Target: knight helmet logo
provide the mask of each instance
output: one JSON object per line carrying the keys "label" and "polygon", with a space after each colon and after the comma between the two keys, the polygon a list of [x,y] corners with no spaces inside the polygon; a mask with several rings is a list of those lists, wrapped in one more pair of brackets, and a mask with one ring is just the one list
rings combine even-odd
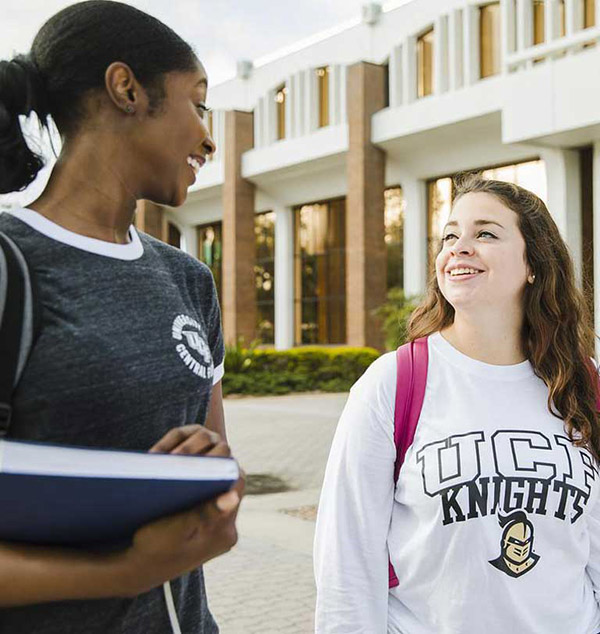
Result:
{"label": "knight helmet logo", "polygon": [[491,565],[512,577],[519,577],[533,568],[537,563],[540,557],[533,553],[534,533],[534,527],[523,511],[518,510],[507,516],[499,516],[499,525],[504,528],[501,540],[501,554],[497,559],[489,561]]}

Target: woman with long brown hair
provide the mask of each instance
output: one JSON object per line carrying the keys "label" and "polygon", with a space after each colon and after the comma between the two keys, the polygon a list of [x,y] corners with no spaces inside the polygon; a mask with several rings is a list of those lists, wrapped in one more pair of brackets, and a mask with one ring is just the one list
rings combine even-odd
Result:
{"label": "woman with long brown hair", "polygon": [[[318,590],[316,624],[317,633],[488,634],[594,634],[600,631],[600,608],[595,594],[600,590],[599,424],[596,406],[598,377],[593,360],[595,340],[587,304],[576,284],[571,256],[544,203],[531,192],[512,184],[469,176],[460,181],[425,299],[410,317],[409,341],[425,340],[428,359],[424,397],[414,437],[395,482],[394,420],[397,379],[396,353],[384,354],[352,388],[333,441],[320,503],[315,545],[315,572]],[[388,560],[396,571],[397,585],[388,582]]]}

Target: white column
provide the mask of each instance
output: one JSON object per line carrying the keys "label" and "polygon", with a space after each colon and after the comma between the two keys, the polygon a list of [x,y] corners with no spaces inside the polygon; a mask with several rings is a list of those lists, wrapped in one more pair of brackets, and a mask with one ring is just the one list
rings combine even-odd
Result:
{"label": "white column", "polygon": [[[584,19],[584,11],[583,0],[565,0],[566,22],[566,34],[569,35],[579,32],[583,29]],[[576,47],[571,48],[568,52],[569,55],[575,54],[583,49],[583,45],[579,45]]]}
{"label": "white column", "polygon": [[265,146],[271,145],[277,139],[277,114],[275,98],[275,90],[270,90],[265,98],[265,107],[263,113],[264,118],[263,121],[263,142]]}
{"label": "white column", "polygon": [[[593,229],[594,253],[594,304],[595,330],[596,334],[600,333],[600,142],[595,142],[594,147],[593,172]],[[596,354],[600,357],[600,343],[597,338],[596,343]]]}
{"label": "white column", "polygon": [[424,294],[426,288],[427,280],[427,206],[426,185],[425,181],[414,178],[408,178],[402,181],[402,190],[406,204],[404,222],[404,292],[407,297]]}
{"label": "white column", "polygon": [[225,110],[217,110],[213,112],[213,117],[212,121],[213,125],[213,131],[212,136],[217,149],[213,158],[221,161],[221,152],[225,142],[224,126],[225,118]]}
{"label": "white column", "polygon": [[469,5],[464,8],[463,14],[464,34],[464,69],[465,85],[468,86],[479,80],[480,76],[479,32],[479,7]]}
{"label": "white column", "polygon": [[340,116],[340,101],[342,88],[340,78],[340,65],[331,65],[329,72],[329,125],[334,126],[341,123]]}
{"label": "white column", "polygon": [[515,28],[516,20],[514,0],[500,0],[501,14],[501,50],[503,71],[507,72],[507,62],[508,58],[516,49],[516,35]]}
{"label": "white column", "polygon": [[545,42],[548,43],[556,39],[560,36],[560,18],[558,0],[545,0],[544,14],[545,20]]}
{"label": "white column", "polygon": [[565,0],[565,14],[566,36],[570,35],[582,29],[583,25],[583,9],[581,0]]}
{"label": "white column", "polygon": [[294,343],[294,273],[293,250],[293,212],[291,208],[285,207],[275,208],[275,253],[274,264],[275,274],[274,305],[275,321],[274,327],[275,349],[287,349],[293,347]]}
{"label": "white column", "polygon": [[294,108],[294,104],[297,98],[295,87],[294,77],[292,75],[286,79],[285,85],[287,89],[285,108],[285,122],[286,138],[292,138],[296,136],[295,113]]}
{"label": "white column", "polygon": [[545,161],[548,193],[548,208],[554,219],[564,240],[567,244],[575,265],[576,280],[581,285],[582,273],[582,221],[581,198],[581,182],[579,156],[578,151],[548,148],[541,152],[541,157]]}
{"label": "white column", "polygon": [[404,103],[408,104],[415,101],[417,93],[417,65],[416,40],[416,36],[409,36],[405,41],[403,47],[404,51],[403,60],[403,91]]}
{"label": "white column", "polygon": [[301,71],[295,75],[296,97],[293,106],[295,114],[296,132],[296,136],[303,136],[305,133],[305,118],[304,114],[305,110],[305,72]]}
{"label": "white column", "polygon": [[390,107],[393,108],[401,106],[403,102],[402,65],[403,49],[401,44],[393,48],[390,56],[389,67],[389,80],[390,102]]}
{"label": "white column", "polygon": [[448,17],[444,15],[436,19],[434,29],[434,94],[441,94],[448,91]]}
{"label": "white column", "polygon": [[448,38],[449,54],[449,90],[456,90],[462,87],[463,83],[463,17],[462,10],[452,10],[449,16],[449,34]]}
{"label": "white column", "polygon": [[265,112],[264,114],[265,106],[265,98],[263,97],[258,99],[254,112],[254,144],[255,148],[262,147],[264,146],[264,132]]}
{"label": "white column", "polygon": [[196,227],[192,226],[184,226],[182,233],[182,249],[188,254],[195,258],[199,257],[198,256],[197,241],[197,231]]}
{"label": "white column", "polygon": [[517,49],[521,51],[532,46],[533,42],[533,4],[531,0],[517,0]]}
{"label": "white column", "polygon": [[305,74],[305,79],[304,84],[305,88],[304,101],[304,110],[305,134],[309,134],[318,128],[318,79],[314,69],[309,69]]}
{"label": "white column", "polygon": [[340,70],[340,123],[347,123],[347,65],[341,65]]}

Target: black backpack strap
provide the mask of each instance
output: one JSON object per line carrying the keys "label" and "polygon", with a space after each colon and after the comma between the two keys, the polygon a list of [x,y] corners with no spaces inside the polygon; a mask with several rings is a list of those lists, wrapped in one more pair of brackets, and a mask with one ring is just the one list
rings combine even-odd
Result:
{"label": "black backpack strap", "polygon": [[6,436],[9,429],[12,411],[11,403],[12,395],[27,361],[28,354],[32,346],[36,327],[39,319],[39,311],[34,309],[37,303],[37,295],[32,285],[32,279],[26,259],[14,241],[4,234],[0,232],[0,437]]}

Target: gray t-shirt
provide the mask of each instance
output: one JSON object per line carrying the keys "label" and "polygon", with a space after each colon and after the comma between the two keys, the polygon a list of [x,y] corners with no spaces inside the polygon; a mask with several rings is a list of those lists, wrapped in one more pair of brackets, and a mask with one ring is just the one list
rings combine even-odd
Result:
{"label": "gray t-shirt", "polygon": [[[34,271],[43,308],[42,328],[16,391],[10,436],[19,439],[104,448],[147,450],[174,426],[205,421],[212,385],[222,378],[224,354],[219,305],[211,272],[205,265],[186,254],[132,228],[128,245],[112,244],[74,234],[53,223],[30,209],[0,214],[0,230],[18,242]],[[161,586],[136,598],[60,602],[0,610],[0,634],[34,633],[39,634],[162,634],[172,632]],[[171,583],[178,618],[183,634],[212,634],[218,631],[207,605],[201,568]]]}

